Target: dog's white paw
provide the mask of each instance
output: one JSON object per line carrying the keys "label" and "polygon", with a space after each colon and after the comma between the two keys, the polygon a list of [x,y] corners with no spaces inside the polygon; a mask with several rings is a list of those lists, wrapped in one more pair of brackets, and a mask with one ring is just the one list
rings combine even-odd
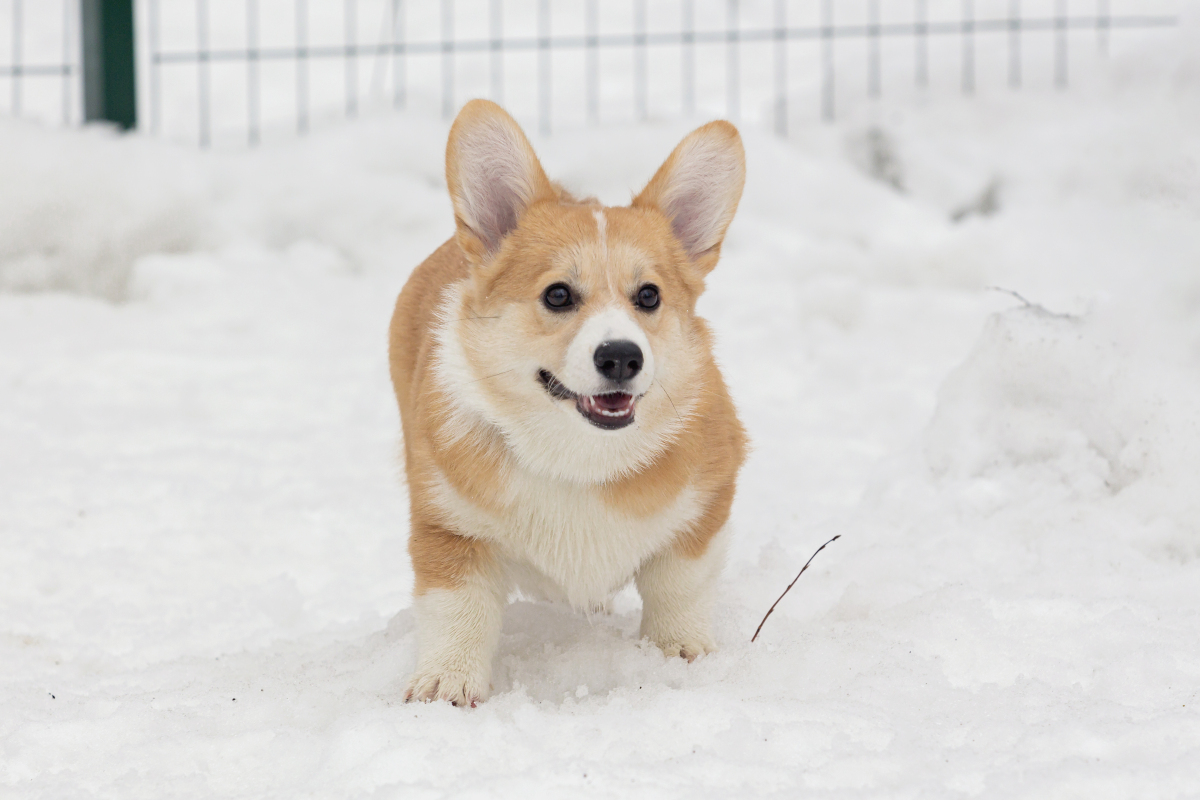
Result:
{"label": "dog's white paw", "polygon": [[668,658],[681,657],[690,662],[698,657],[717,651],[717,646],[710,636],[703,635],[669,637],[654,641]]}
{"label": "dog's white paw", "polygon": [[410,680],[405,695],[405,702],[417,701],[424,702],[445,700],[458,707],[474,707],[480,702],[486,700],[490,689],[488,676],[432,667],[418,670]]}

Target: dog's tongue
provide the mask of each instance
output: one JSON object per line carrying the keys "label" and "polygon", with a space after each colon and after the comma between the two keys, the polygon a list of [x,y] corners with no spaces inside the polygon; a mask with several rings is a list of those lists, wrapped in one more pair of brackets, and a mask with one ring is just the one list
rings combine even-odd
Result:
{"label": "dog's tongue", "polygon": [[589,398],[598,408],[612,412],[620,412],[627,411],[632,405],[632,395],[621,393],[610,393],[608,394],[596,395]]}

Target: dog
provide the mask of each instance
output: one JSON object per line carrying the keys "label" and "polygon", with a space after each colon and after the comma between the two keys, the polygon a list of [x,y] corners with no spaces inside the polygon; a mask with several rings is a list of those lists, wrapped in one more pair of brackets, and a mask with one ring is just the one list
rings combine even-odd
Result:
{"label": "dog", "polygon": [[419,655],[404,698],[472,706],[486,698],[504,608],[513,590],[595,610],[633,579],[644,604],[640,632],[669,655],[693,659],[716,649],[709,620],[727,540],[727,522],[747,439],[712,353],[710,328],[694,311],[741,197],[745,176],[744,148],[734,125],[714,121],[687,135],[628,207],[605,207],[594,199],[578,200],[548,178],[518,123],[496,104],[475,99],[464,106],[449,131],[446,176],[457,233],[414,270],[397,299],[389,336],[390,371],[401,416],[411,521],[410,541]]}

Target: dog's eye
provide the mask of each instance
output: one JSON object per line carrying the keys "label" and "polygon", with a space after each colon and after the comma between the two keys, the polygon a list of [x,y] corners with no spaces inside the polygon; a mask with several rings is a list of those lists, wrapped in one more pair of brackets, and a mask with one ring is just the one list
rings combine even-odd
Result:
{"label": "dog's eye", "polygon": [[574,301],[571,291],[567,285],[561,283],[552,285],[546,289],[543,295],[543,302],[550,309],[556,311],[560,311],[568,309],[574,305]]}
{"label": "dog's eye", "polygon": [[647,310],[652,310],[658,307],[660,303],[659,291],[657,287],[651,284],[647,284],[638,291],[636,298],[636,305],[642,309]]}

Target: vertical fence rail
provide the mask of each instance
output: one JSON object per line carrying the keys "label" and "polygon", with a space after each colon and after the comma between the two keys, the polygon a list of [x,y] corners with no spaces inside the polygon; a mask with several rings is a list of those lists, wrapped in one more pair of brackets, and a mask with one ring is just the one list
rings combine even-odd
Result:
{"label": "vertical fence rail", "polygon": [[588,123],[599,124],[599,74],[600,70],[599,59],[599,39],[598,0],[587,0],[585,8],[585,41],[584,45],[585,61],[585,90]]}
{"label": "vertical fence rail", "polygon": [[1067,14],[1067,0],[1055,0],[1055,84],[1058,89],[1066,89],[1068,82],[1068,51],[1067,28],[1068,19]]}
{"label": "vertical fence rail", "polygon": [[820,33],[821,39],[821,100],[822,118],[826,121],[834,120],[835,110],[834,34],[833,0],[822,0]]}
{"label": "vertical fence rail", "polygon": [[441,38],[440,47],[442,56],[441,65],[442,99],[442,115],[444,119],[451,119],[455,107],[454,98],[454,5],[453,0],[440,0],[441,22]]}
{"label": "vertical fence rail", "polygon": [[1103,56],[1107,57],[1109,50],[1109,36],[1111,29],[1112,18],[1109,0],[1097,0],[1096,17],[1096,27],[1098,51]]}
{"label": "vertical fence rail", "polygon": [[538,127],[542,135],[549,135],[551,128],[551,65],[550,32],[551,19],[550,14],[550,0],[539,0],[538,11],[538,38],[537,42],[538,60]]}
{"label": "vertical fence rail", "polygon": [[867,31],[868,41],[867,54],[868,94],[872,99],[878,99],[882,93],[882,68],[881,35],[880,0],[868,0],[868,18]]}
{"label": "vertical fence rail", "polygon": [[344,71],[345,95],[345,113],[347,118],[353,118],[357,116],[358,106],[358,71],[357,48],[357,0],[343,0],[344,46],[345,50],[343,67]]}
{"label": "vertical fence rail", "polygon": [[406,65],[407,61],[407,46],[405,20],[405,8],[403,0],[391,0],[392,27],[391,32],[393,55],[392,61],[393,77],[393,106],[398,109],[403,109],[407,101],[406,93],[407,85]]}
{"label": "vertical fence rail", "polygon": [[199,143],[201,147],[208,147],[211,142],[210,55],[208,44],[208,13],[207,0],[196,0],[197,38],[199,57],[197,65],[198,97],[198,123]]}
{"label": "vertical fence rail", "polygon": [[741,115],[741,104],[740,91],[741,87],[740,66],[740,29],[738,0],[726,0],[726,100],[726,115],[730,120],[738,121]]}
{"label": "vertical fence rail", "polygon": [[252,147],[258,145],[260,141],[261,116],[260,107],[260,84],[259,15],[258,0],[246,0],[247,52],[247,144]]}
{"label": "vertical fence rail", "polygon": [[161,70],[155,56],[160,50],[160,33],[159,0],[149,0],[147,7],[147,31],[149,48],[151,55],[149,81],[149,107],[150,114],[149,129],[152,134],[159,134],[161,130]]}
{"label": "vertical fence rail", "polygon": [[961,89],[963,94],[970,95],[975,92],[975,42],[974,35],[975,29],[974,6],[973,0],[962,0],[962,18],[961,27],[962,49],[961,78]]}
{"label": "vertical fence rail", "polygon": [[1008,88],[1015,90],[1020,88],[1022,80],[1021,57],[1021,29],[1020,0],[1010,0],[1008,16]]}
{"label": "vertical fence rail", "polygon": [[928,40],[929,32],[927,0],[916,0],[914,12],[914,78],[917,88],[927,88],[929,84],[929,77]]}
{"label": "vertical fence rail", "polygon": [[295,9],[296,70],[296,126],[299,133],[306,133],[309,127],[309,115],[308,30],[307,0],[296,0]]}
{"label": "vertical fence rail", "polygon": [[492,0],[489,4],[489,32],[490,36],[489,49],[490,56],[489,63],[490,95],[493,101],[502,105],[504,101],[504,64],[502,43],[503,37],[503,11],[502,0]]}
{"label": "vertical fence rail", "polygon": [[130,129],[137,125],[134,23],[133,0],[82,0],[80,8],[82,32],[82,59],[84,114],[85,120],[116,122],[123,129]]}
{"label": "vertical fence rail", "polygon": [[689,116],[695,113],[695,25],[693,0],[683,0],[682,6],[681,33],[681,103],[684,114]]}
{"label": "vertical fence rail", "polygon": [[779,137],[787,136],[787,116],[788,110],[787,95],[788,41],[786,36],[787,18],[786,14],[787,6],[786,0],[776,0],[774,6],[774,82],[773,91],[775,99],[774,104],[774,130]]}
{"label": "vertical fence rail", "polygon": [[23,32],[23,15],[22,0],[13,0],[11,23],[11,105],[13,116],[21,115],[22,97],[21,91],[24,68],[22,54]]}
{"label": "vertical fence rail", "polygon": [[62,71],[62,121],[64,125],[70,124],[71,118],[72,96],[72,78],[69,66],[72,61],[72,20],[77,19],[78,10],[73,0],[63,0],[63,6]]}

